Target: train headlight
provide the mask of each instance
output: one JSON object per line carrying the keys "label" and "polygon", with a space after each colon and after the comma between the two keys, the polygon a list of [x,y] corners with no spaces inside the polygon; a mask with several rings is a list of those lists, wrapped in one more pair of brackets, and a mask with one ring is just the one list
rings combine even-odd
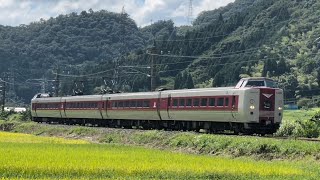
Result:
{"label": "train headlight", "polygon": [[254,99],[250,99],[250,103],[253,104],[255,103]]}
{"label": "train headlight", "polygon": [[280,112],[283,108],[282,107],[278,107],[278,109]]}
{"label": "train headlight", "polygon": [[253,106],[252,104],[250,107],[251,110],[254,110],[255,108],[254,104]]}

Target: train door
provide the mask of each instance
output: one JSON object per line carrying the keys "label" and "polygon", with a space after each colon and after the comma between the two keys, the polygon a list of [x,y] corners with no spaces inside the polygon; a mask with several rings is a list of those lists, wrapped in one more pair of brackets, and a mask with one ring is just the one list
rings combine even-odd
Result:
{"label": "train door", "polygon": [[107,118],[109,117],[108,112],[108,108],[111,107],[109,103],[110,103],[109,99],[108,101],[109,97],[107,97],[105,102],[103,103],[105,103],[105,107],[104,114]]}
{"label": "train door", "polygon": [[102,120],[103,118],[103,114],[105,111],[105,107],[106,105],[104,101],[103,102],[103,97],[102,95],[98,106],[98,107],[101,118]]}
{"label": "train door", "polygon": [[160,95],[159,99],[159,103],[160,113],[161,120],[169,120],[171,119],[170,114],[171,95],[164,92],[163,91]]}
{"label": "train door", "polygon": [[156,106],[157,110],[157,114],[159,118],[159,120],[162,120],[161,114],[160,110],[161,112],[161,91],[159,91],[159,93]]}
{"label": "train door", "polygon": [[169,94],[167,100],[167,111],[168,119],[172,119],[170,115],[171,102],[172,100],[171,94]]}
{"label": "train door", "polygon": [[238,107],[237,102],[238,104],[237,96],[233,95],[232,97],[231,104],[231,109],[232,121],[237,121],[236,112],[238,111]]}
{"label": "train door", "polygon": [[[59,99],[60,104],[60,108],[57,110],[59,110],[60,118],[64,118],[63,117],[61,110],[62,104],[61,100],[62,98]],[[65,105],[64,104],[64,106],[65,106]]]}
{"label": "train door", "polygon": [[60,113],[62,118],[67,118],[66,109],[66,100],[61,100],[61,104]]}
{"label": "train door", "polygon": [[38,104],[37,103],[33,103],[32,105],[34,109],[34,114],[36,118],[38,117],[37,112],[37,108]]}

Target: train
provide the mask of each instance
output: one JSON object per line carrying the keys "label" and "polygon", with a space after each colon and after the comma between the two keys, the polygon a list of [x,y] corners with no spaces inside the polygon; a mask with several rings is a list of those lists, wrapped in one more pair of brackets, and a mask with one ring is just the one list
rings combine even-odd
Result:
{"label": "train", "polygon": [[277,131],[282,120],[283,114],[283,90],[277,87],[276,82],[269,78],[261,77],[259,78],[243,78],[233,87],[205,88],[193,89],[171,90],[162,90],[151,92],[121,93],[94,95],[90,95],[59,97],[51,97],[45,94],[37,94],[31,101],[31,112],[33,121],[51,123],[58,123],[70,125],[81,125],[100,126],[116,128],[130,128],[153,129],[175,130],[184,131],[204,131],[213,133],[230,131],[235,133],[256,134],[271,134]]}

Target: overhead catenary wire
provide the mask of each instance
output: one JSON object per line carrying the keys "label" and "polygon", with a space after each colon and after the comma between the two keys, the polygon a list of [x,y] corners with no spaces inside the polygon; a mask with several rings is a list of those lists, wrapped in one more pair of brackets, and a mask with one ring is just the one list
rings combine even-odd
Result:
{"label": "overhead catenary wire", "polygon": [[69,77],[80,78],[93,76],[98,75],[109,72],[114,71],[114,69],[108,69],[110,70],[101,71],[96,73],[81,75],[70,75],[57,73],[53,72],[54,75],[57,75],[65,77]]}

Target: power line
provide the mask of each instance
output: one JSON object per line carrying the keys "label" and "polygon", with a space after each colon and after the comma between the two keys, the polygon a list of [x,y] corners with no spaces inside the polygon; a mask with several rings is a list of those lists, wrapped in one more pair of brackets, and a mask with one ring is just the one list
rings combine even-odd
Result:
{"label": "power line", "polygon": [[114,71],[114,69],[110,69],[108,70],[99,72],[90,74],[80,75],[71,75],[61,74],[53,72],[54,75],[58,75],[64,77],[69,77],[80,78],[93,76],[101,74],[108,72]]}
{"label": "power line", "polygon": [[[233,62],[227,63],[229,62],[217,64],[211,65],[211,67],[220,66],[227,65],[238,64],[252,62],[256,62],[268,60],[276,60],[281,58],[266,58],[264,59],[251,60],[245,61]],[[167,70],[159,71],[159,73],[175,71],[184,70],[187,68],[182,68],[184,69],[177,69]]]}
{"label": "power line", "polygon": [[[160,54],[146,53],[149,55],[161,57],[179,58],[183,58],[196,59],[219,59],[231,57],[237,55],[241,55],[239,54],[230,55],[217,57],[207,56],[192,56],[176,55],[166,55]],[[311,53],[306,55],[315,55],[320,54],[320,52],[316,52],[318,53]]]}
{"label": "power line", "polygon": [[[234,32],[234,31],[230,33],[216,35],[199,38],[187,39],[169,40],[171,39],[165,40],[156,40],[154,41],[161,42],[182,42],[186,41],[193,42],[203,42],[203,41],[208,39],[215,38],[223,37],[231,35],[242,35],[245,31],[246,33],[246,29],[243,30],[239,32]],[[254,28],[264,29],[270,27],[274,27],[275,25],[285,23],[290,21],[292,20],[286,20],[284,21],[283,21],[270,25],[263,27],[256,27]],[[199,40],[204,40],[202,41],[197,41]],[[200,32],[195,32],[198,33]]]}

